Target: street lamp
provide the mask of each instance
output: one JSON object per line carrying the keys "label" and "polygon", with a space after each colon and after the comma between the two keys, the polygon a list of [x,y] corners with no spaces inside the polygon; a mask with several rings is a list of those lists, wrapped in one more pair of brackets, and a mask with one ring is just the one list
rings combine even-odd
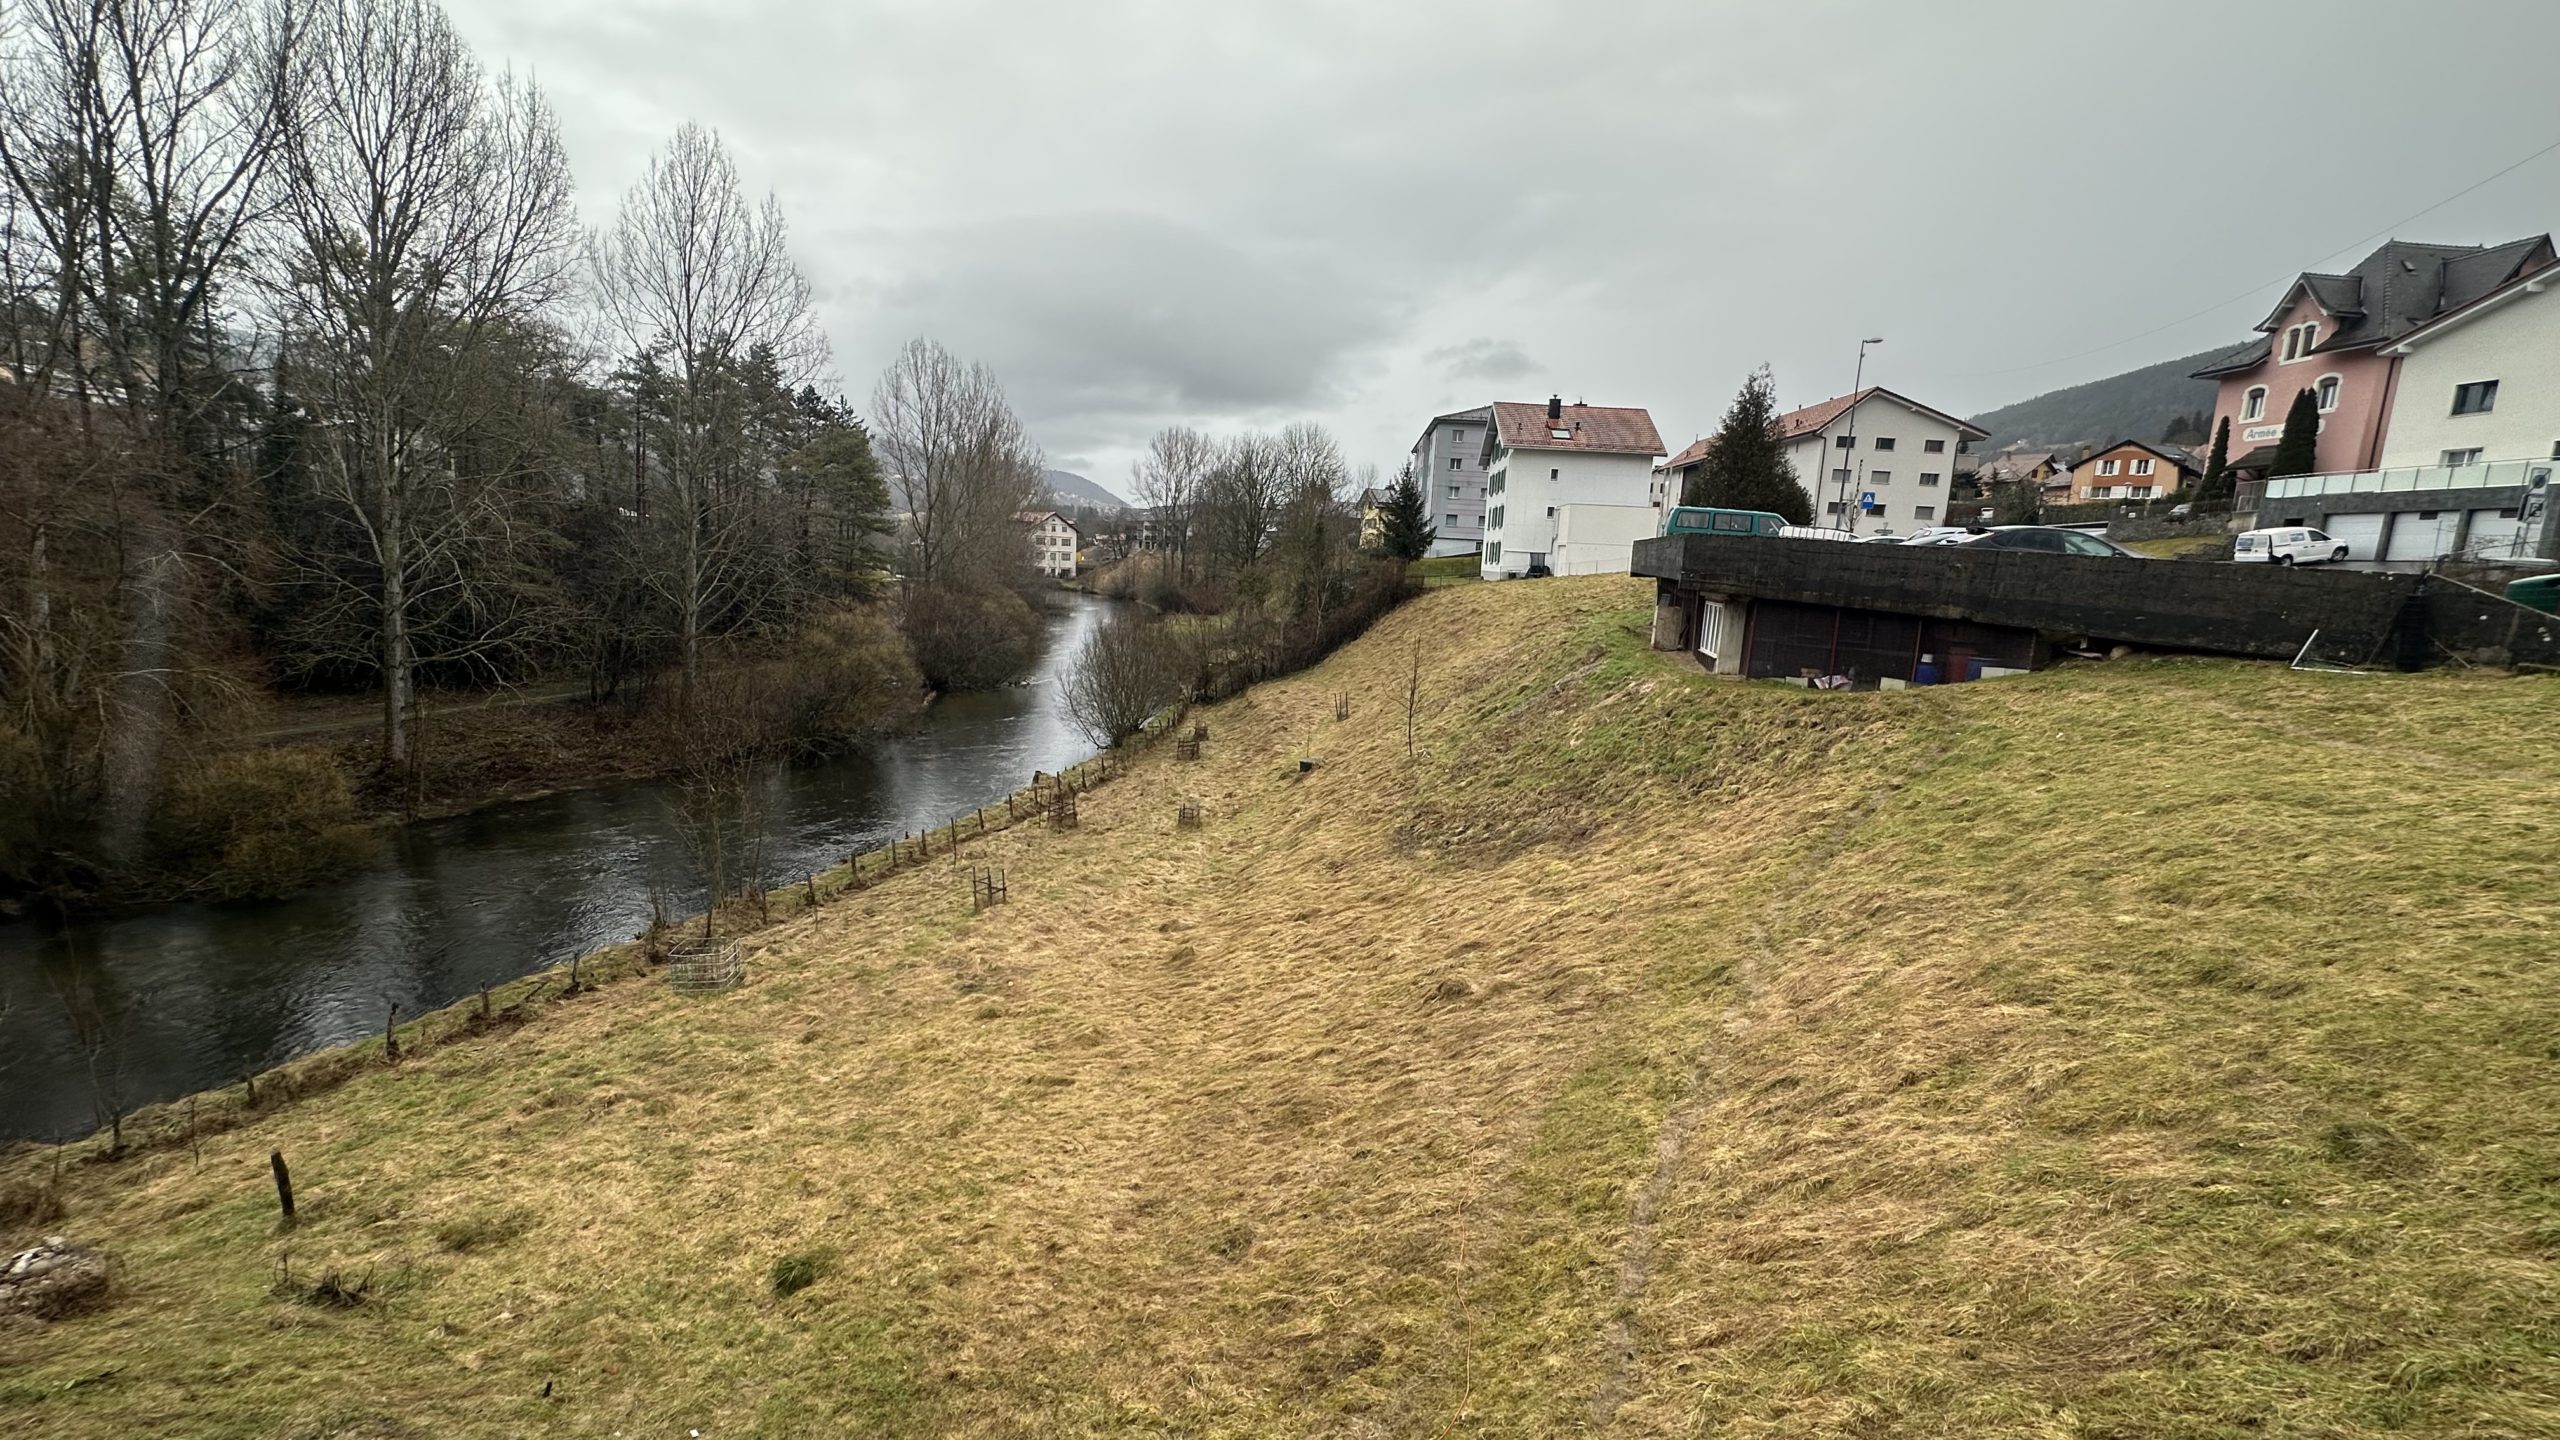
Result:
{"label": "street lamp", "polygon": [[[1862,386],[1864,356],[1868,347],[1883,343],[1883,337],[1867,337],[1860,341],[1853,381],[1846,448],[1854,458],[1855,420],[1857,409],[1856,395]],[[1835,466],[1838,472],[1836,503],[1842,516],[1846,519],[1849,532],[1854,535],[1857,530],[1855,514],[1846,500],[1851,479],[1851,468],[1844,466]]]}

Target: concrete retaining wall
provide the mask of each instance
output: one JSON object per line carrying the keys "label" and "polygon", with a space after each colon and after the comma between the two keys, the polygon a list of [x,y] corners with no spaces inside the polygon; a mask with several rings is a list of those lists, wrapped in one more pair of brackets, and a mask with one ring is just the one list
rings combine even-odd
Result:
{"label": "concrete retaining wall", "polygon": [[2291,660],[2317,630],[2321,655],[2362,663],[2429,662],[2456,655],[2477,661],[2560,665],[2560,621],[2486,594],[2411,574],[2124,560],[1961,547],[1910,547],[1692,534],[1654,538],[1636,545],[1633,572],[1665,580],[1673,589],[1721,597],[1749,597],[1982,622],[2031,630],[2048,637],[2117,641],[2143,646]]}

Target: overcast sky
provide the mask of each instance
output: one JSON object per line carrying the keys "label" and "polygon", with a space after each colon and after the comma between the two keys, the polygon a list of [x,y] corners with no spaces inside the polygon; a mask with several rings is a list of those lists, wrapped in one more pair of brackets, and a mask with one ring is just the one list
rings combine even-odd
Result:
{"label": "overcast sky", "polygon": [[[2351,264],[2371,236],[2560,138],[2560,4],[2552,0],[2260,0],[2096,5],[2069,0],[1668,0],[1660,4],[1035,0],[448,0],[486,61],[534,73],[560,112],[588,219],[600,222],[680,120],[700,119],[725,137],[752,186],[778,193],[821,301],[844,389],[860,400],[900,343],[921,333],[994,367],[1053,462],[1125,493],[1131,453],[1174,420],[1217,430],[1312,417],[1335,427],[1353,458],[1393,470],[1430,414],[1497,398],[1648,406],[1673,449],[1711,427],[1747,370],[1767,361],[1789,406],[1847,391],[1860,335],[1882,335],[1866,377],[1960,414],[2244,337],[2294,271]],[[2403,237],[2483,243],[2560,225],[2560,152],[2402,225]]]}

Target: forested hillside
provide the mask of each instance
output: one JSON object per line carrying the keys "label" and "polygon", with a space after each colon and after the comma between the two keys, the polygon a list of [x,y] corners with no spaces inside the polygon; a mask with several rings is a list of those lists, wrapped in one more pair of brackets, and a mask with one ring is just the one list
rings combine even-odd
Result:
{"label": "forested hillside", "polygon": [[2213,382],[2191,378],[2191,372],[2228,348],[2217,349],[2155,364],[2105,378],[2049,392],[1972,417],[1976,423],[1993,432],[1988,440],[1975,445],[1976,452],[1993,452],[2023,440],[2038,449],[2079,443],[2094,445],[2125,438],[2149,441],[2182,438],[2170,433],[2183,420],[2203,419],[2185,432],[2198,444],[2209,421],[2216,393]]}

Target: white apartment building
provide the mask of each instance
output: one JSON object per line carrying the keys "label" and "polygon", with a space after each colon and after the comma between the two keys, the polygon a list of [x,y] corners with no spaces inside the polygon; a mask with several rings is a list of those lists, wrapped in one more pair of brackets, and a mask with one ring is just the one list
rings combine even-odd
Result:
{"label": "white apartment building", "polygon": [[1079,572],[1078,559],[1081,537],[1077,527],[1055,511],[1026,513],[1015,517],[1027,527],[1035,569],[1044,576],[1061,579],[1074,579]]}
{"label": "white apartment building", "polygon": [[1435,416],[1410,451],[1409,462],[1417,481],[1422,485],[1436,535],[1427,554],[1434,557],[1478,553],[1482,547],[1487,506],[1487,478],[1483,466],[1486,433],[1491,423],[1490,406]]}
{"label": "white apartment building", "polygon": [[1566,506],[1651,508],[1654,463],[1665,453],[1654,423],[1646,409],[1565,405],[1555,396],[1544,404],[1503,402],[1493,405],[1482,453],[1487,489],[1481,574],[1486,579],[1524,576],[1534,570],[1553,572],[1559,542],[1560,514]]}
{"label": "white apartment building", "polygon": [[1861,533],[1905,533],[1945,521],[1957,456],[1966,442],[1988,438],[1986,430],[1880,387],[1868,388],[1784,414],[1778,422],[1787,438],[1786,456],[1812,503],[1813,523]]}
{"label": "white apartment building", "polygon": [[2392,389],[2378,470],[2560,458],[2560,265],[2533,273],[2423,326],[2379,353],[2401,359]]}

